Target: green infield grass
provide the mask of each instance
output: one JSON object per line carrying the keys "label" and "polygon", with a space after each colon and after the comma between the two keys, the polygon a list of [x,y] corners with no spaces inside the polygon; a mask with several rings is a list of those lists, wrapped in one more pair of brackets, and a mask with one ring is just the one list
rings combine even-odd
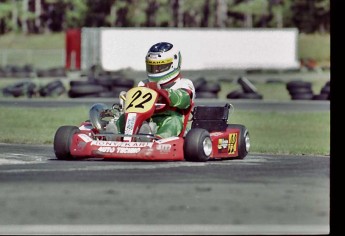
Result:
{"label": "green infield grass", "polygon": [[[240,111],[236,110],[230,117],[229,122],[241,124],[245,125],[249,129],[251,140],[251,153],[257,153],[287,154],[306,155],[324,155],[329,156],[330,152],[330,112],[266,112]],[[66,125],[73,125],[78,126],[83,121],[88,120],[88,115],[89,107],[83,106],[69,108],[21,108],[1,107],[0,118],[1,122],[0,129],[0,142],[11,143],[43,144],[52,145],[55,133],[59,126]]]}

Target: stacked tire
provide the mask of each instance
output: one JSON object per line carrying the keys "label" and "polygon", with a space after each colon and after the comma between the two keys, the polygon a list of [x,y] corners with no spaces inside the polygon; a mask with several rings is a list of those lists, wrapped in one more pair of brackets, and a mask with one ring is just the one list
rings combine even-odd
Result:
{"label": "stacked tire", "polygon": [[238,84],[240,84],[242,89],[240,90],[235,90],[229,93],[228,93],[226,97],[229,99],[263,99],[263,98],[262,94],[258,93],[257,89],[247,78],[243,77],[239,77],[237,81]]}
{"label": "stacked tire", "polygon": [[193,81],[196,93],[196,98],[203,98],[212,99],[216,99],[218,98],[218,94],[221,89],[221,87],[219,83],[215,82],[210,82],[205,79],[206,78],[201,77]]}
{"label": "stacked tire", "polygon": [[295,80],[291,81],[286,84],[286,87],[292,100],[312,100],[314,96],[312,89],[312,83],[307,81]]}
{"label": "stacked tire", "polygon": [[92,97],[107,97],[111,98],[118,97],[121,91],[126,91],[134,86],[135,81],[131,79],[120,77],[116,77],[102,76],[104,77],[95,78],[91,80],[90,79],[86,81],[80,80],[74,80],[70,81],[70,89],[68,92],[69,98]]}

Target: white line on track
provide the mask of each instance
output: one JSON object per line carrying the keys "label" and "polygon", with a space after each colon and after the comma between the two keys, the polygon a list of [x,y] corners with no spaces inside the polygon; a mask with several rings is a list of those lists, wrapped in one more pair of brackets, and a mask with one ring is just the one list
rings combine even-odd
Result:
{"label": "white line on track", "polygon": [[41,163],[47,160],[47,157],[43,156],[39,156],[30,154],[31,155],[26,154],[16,153],[1,153],[0,158],[0,165],[13,164],[22,164]]}

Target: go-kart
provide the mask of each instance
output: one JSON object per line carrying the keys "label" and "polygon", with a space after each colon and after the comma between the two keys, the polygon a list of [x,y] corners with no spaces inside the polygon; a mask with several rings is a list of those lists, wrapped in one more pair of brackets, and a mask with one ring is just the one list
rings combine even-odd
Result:
{"label": "go-kart", "polygon": [[[223,106],[192,106],[187,110],[181,111],[184,116],[183,130],[177,137],[161,138],[156,135],[157,126],[151,119],[152,115],[167,108],[166,97],[157,89],[153,89],[149,87],[135,87],[126,92],[120,94],[120,104],[115,104],[110,108],[102,103],[96,103],[90,108],[89,119],[81,123],[79,127],[75,126],[62,126],[57,129],[54,138],[54,150],[56,158],[61,160],[88,158],[104,158],[126,160],[167,161],[190,161],[203,162],[213,159],[244,159],[248,153],[250,148],[249,132],[246,127],[240,124],[228,124],[228,116],[233,110],[233,106],[228,103]],[[122,113],[125,118],[125,127],[123,133],[119,133],[115,128],[115,123]]]}

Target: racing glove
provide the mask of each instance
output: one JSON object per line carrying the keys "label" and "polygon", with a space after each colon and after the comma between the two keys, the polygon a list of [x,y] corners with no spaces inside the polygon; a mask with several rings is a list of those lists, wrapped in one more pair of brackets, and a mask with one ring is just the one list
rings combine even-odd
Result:
{"label": "racing glove", "polygon": [[[170,102],[170,106],[179,108],[180,109],[184,109],[188,108],[191,104],[191,99],[190,95],[186,90],[182,89],[177,89],[175,90],[171,89],[167,89],[165,90],[168,95]],[[163,88],[162,90],[164,90]]]}
{"label": "racing glove", "polygon": [[159,85],[157,83],[153,82],[150,82],[145,84],[145,87],[147,87],[157,92],[161,98],[164,102],[165,103],[169,106],[172,106],[170,105],[171,101],[170,100],[168,91],[164,89],[161,89]]}

